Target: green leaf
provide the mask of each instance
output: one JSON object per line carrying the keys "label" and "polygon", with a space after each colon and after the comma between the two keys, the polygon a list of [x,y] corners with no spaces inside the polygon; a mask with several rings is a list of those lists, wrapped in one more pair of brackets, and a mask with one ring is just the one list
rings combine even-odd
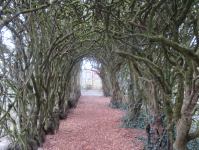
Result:
{"label": "green leaf", "polygon": [[134,5],[131,5],[131,19],[133,19],[134,11]]}
{"label": "green leaf", "polygon": [[176,4],[178,7],[179,3],[179,0],[176,0]]}
{"label": "green leaf", "polygon": [[128,0],[125,1],[130,4],[131,2]]}

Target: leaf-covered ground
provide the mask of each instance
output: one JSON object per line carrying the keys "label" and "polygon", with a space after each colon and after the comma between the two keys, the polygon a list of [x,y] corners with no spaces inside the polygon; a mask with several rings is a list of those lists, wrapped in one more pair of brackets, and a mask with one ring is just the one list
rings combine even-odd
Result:
{"label": "leaf-covered ground", "polygon": [[76,108],[71,110],[69,114],[67,119],[61,121],[59,131],[54,135],[47,135],[45,145],[39,149],[48,150],[106,150],[139,150],[143,148],[143,142],[136,138],[144,135],[145,137],[144,130],[132,129],[128,128],[128,129],[121,127],[122,123],[119,119],[124,115],[124,111],[119,110],[108,107],[109,101],[110,103],[110,98],[102,97],[103,96],[97,97],[93,97],[81,96],[80,100]]}

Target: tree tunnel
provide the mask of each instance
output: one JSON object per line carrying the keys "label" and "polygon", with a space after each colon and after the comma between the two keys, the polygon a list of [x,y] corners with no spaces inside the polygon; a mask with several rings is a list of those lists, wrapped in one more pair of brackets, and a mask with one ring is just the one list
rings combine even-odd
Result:
{"label": "tree tunnel", "polygon": [[[11,143],[9,149],[35,150],[38,146],[42,146],[46,134],[54,134],[59,128],[59,120],[66,119],[70,107],[75,107],[81,95],[80,74],[82,63],[84,59],[95,62],[94,71],[101,77],[104,96],[111,96],[110,107],[126,109],[128,113],[123,123],[129,127],[146,129],[148,139],[145,148],[150,150],[154,149],[161,150],[165,149],[178,150],[196,149],[199,145],[198,97],[199,87],[199,46],[199,9],[198,0],[176,0],[172,1],[168,0],[94,0],[43,0],[39,1],[29,0],[0,0],[0,7],[0,117],[0,137],[8,137]],[[9,38],[13,45],[12,47],[4,36],[8,30],[11,34]]]}

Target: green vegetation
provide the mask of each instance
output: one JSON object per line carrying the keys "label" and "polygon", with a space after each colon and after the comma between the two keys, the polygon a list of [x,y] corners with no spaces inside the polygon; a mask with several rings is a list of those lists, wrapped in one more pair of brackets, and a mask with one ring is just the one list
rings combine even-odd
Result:
{"label": "green vegetation", "polygon": [[[69,107],[75,107],[81,94],[80,87],[80,74],[83,58],[94,63],[93,68],[102,80],[103,92],[105,96],[111,95],[110,106],[116,108],[125,107],[128,111],[124,125],[139,128],[145,128],[147,133],[147,144],[145,148],[150,150],[154,149],[161,150],[165,149],[178,150],[196,149],[199,143],[197,139],[199,135],[198,122],[199,64],[199,0],[193,0],[121,0],[43,0],[39,1],[29,0],[0,0],[0,116],[0,136],[9,136],[13,149],[22,149],[26,150],[35,149],[44,142],[46,134],[54,134],[59,127],[59,120],[66,118]],[[9,30],[14,48],[10,47],[4,39],[4,30]]]}

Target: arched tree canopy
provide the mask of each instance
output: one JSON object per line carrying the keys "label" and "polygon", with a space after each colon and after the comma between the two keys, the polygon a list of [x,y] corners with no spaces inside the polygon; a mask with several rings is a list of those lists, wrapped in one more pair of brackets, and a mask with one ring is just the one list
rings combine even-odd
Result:
{"label": "arched tree canopy", "polygon": [[[147,148],[182,150],[188,150],[190,142],[196,141],[199,134],[197,115],[198,111],[199,75],[199,0],[193,0],[113,0],[43,0],[39,1],[29,0],[0,0],[0,96],[0,117],[1,136],[9,136],[13,149],[35,149],[44,142],[46,134],[52,134],[59,128],[59,120],[66,118],[69,107],[75,107],[81,94],[80,79],[82,60],[86,59],[95,62],[92,69],[97,72],[102,80],[104,96],[111,96],[110,106],[116,108],[125,106],[128,111],[129,119],[123,121],[128,123],[139,121],[144,111],[144,119],[141,120],[148,136]],[[14,46],[10,47],[8,41],[5,40],[5,35],[8,31],[11,33],[10,38]],[[133,127],[139,127],[134,122]]]}

